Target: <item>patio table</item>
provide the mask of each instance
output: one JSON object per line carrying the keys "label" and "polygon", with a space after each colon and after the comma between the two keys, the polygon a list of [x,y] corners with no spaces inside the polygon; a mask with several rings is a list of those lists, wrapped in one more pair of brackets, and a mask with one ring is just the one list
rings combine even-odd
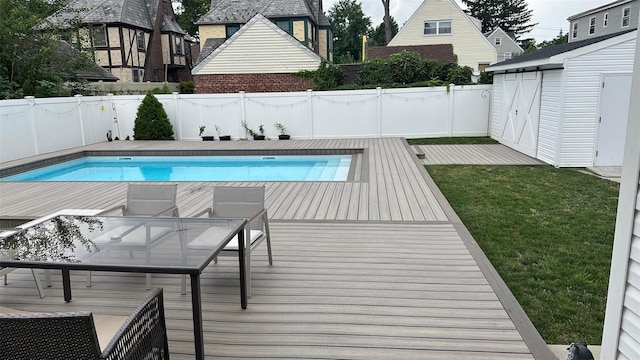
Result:
{"label": "patio table", "polygon": [[[0,267],[51,269],[60,269],[62,273],[64,299],[68,302],[72,300],[70,270],[148,273],[181,274],[190,276],[196,359],[204,359],[204,348],[200,282],[201,273],[230,240],[237,235],[239,243],[239,263],[241,306],[244,310],[247,305],[245,278],[244,234],[242,230],[247,222],[243,219],[179,218],[169,217],[117,217],[70,215],[59,215],[38,223],[33,223],[0,242]],[[211,245],[210,250],[188,251],[187,244],[206,231]],[[135,232],[147,235],[132,242],[127,235]],[[150,235],[156,233],[162,228],[162,236],[154,237]]]}

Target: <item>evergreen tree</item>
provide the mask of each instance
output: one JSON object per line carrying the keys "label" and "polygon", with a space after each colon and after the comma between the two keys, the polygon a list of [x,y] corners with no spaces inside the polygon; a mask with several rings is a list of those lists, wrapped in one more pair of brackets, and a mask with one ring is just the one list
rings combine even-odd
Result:
{"label": "evergreen tree", "polygon": [[[384,21],[383,21],[370,33],[369,38],[369,46],[383,46],[387,44],[386,35],[386,27]],[[395,36],[399,30],[398,25],[394,18],[391,15],[390,19],[391,27],[391,37]]]}
{"label": "evergreen tree", "polygon": [[528,7],[526,0],[461,0],[467,7],[466,13],[480,20],[482,24],[482,32],[487,33],[499,27],[506,32],[513,32],[517,38],[521,35],[530,31],[536,24],[531,24],[532,12]]}
{"label": "evergreen tree", "polygon": [[162,104],[157,99],[151,92],[147,93],[138,109],[134,125],[134,140],[173,140],[174,131]]}
{"label": "evergreen tree", "polygon": [[328,12],[328,18],[331,23],[334,36],[334,59],[338,59],[339,63],[352,57],[356,60],[361,60],[362,55],[362,36],[370,32],[371,21],[369,17],[365,16],[361,4],[353,0],[340,0],[331,7]]}

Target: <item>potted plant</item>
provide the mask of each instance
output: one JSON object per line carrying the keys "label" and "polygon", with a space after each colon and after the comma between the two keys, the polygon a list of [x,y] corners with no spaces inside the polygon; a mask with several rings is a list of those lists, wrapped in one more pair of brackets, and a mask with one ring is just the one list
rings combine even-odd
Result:
{"label": "potted plant", "polygon": [[221,131],[219,126],[217,125],[215,125],[215,128],[217,133],[220,140],[221,141],[229,141],[231,140],[231,136],[229,135],[221,135]]}
{"label": "potted plant", "polygon": [[290,135],[288,135],[286,131],[286,127],[281,123],[275,123],[274,125],[279,132],[280,132],[279,136],[279,140],[288,140],[290,139]]}
{"label": "potted plant", "polygon": [[264,134],[264,127],[261,123],[261,125],[259,125],[259,134],[254,133],[253,136],[254,140],[265,140],[266,136]]}
{"label": "potted plant", "polygon": [[203,135],[206,128],[206,126],[204,125],[200,125],[199,128],[199,135],[202,139],[204,141],[212,141],[214,140],[214,136],[207,136]]}
{"label": "potted plant", "polygon": [[243,128],[245,133],[245,137],[242,139],[246,140],[249,138],[254,136],[255,135],[256,135],[255,131],[254,131],[250,128],[245,120],[244,119],[241,123],[241,125]]}

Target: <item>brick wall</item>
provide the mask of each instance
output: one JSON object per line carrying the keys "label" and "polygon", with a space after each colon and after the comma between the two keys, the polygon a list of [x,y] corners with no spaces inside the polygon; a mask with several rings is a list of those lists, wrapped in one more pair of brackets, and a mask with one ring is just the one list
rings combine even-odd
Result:
{"label": "brick wall", "polygon": [[312,81],[292,74],[280,74],[272,73],[270,74],[225,74],[203,75],[194,75],[195,93],[236,93],[240,91],[251,92],[280,92],[305,91],[312,88]]}

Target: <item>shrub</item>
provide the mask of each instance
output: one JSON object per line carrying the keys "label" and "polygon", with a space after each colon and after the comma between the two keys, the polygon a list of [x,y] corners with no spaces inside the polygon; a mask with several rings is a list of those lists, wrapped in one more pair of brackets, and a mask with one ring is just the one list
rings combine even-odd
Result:
{"label": "shrub", "polygon": [[426,80],[421,73],[423,68],[423,61],[418,53],[405,51],[390,55],[385,61],[389,74],[391,77],[392,82],[407,84],[422,80]]}
{"label": "shrub", "polygon": [[178,85],[180,86],[179,90],[181,94],[193,94],[195,90],[195,88],[194,81],[183,81]]}
{"label": "shrub", "polygon": [[166,113],[162,105],[152,93],[148,92],[138,109],[134,125],[134,138],[137,140],[173,140],[174,131]]}
{"label": "shrub", "polygon": [[360,71],[356,75],[356,84],[361,85],[380,85],[392,82],[391,77],[389,72],[385,61],[380,59],[374,59],[364,63]]}
{"label": "shrub", "polygon": [[325,60],[322,60],[318,69],[314,71],[307,70],[296,73],[296,75],[312,80],[314,90],[332,90],[343,84],[346,75],[340,66],[336,65],[328,65]]}
{"label": "shrub", "polygon": [[471,77],[473,73],[473,69],[468,66],[461,67],[456,65],[455,67],[450,68],[447,79],[449,83],[452,83],[458,85],[465,85],[472,84]]}

